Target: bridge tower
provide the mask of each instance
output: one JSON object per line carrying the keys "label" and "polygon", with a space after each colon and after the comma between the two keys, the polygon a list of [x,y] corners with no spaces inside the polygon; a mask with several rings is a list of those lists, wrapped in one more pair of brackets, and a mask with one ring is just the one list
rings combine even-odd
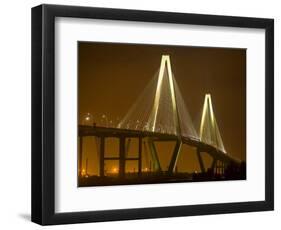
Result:
{"label": "bridge tower", "polygon": [[172,110],[171,112],[174,126],[175,130],[174,129],[175,134],[180,135],[181,131],[179,115],[177,104],[175,89],[174,82],[171,65],[170,59],[170,55],[162,55],[160,68],[158,78],[156,90],[154,100],[152,111],[149,118],[148,123],[149,123],[151,127],[151,131],[154,132],[156,131],[156,125],[157,119],[159,115],[159,107],[161,106],[166,106],[161,104],[161,98],[166,97],[170,98],[165,100],[171,100]]}
{"label": "bridge tower", "polygon": [[208,144],[213,146],[225,153],[226,153],[220,133],[217,122],[215,117],[212,103],[211,96],[210,94],[206,94],[204,102],[200,128],[200,141],[201,141]]}
{"label": "bridge tower", "polygon": [[[181,148],[182,144],[181,137],[181,125],[179,112],[177,102],[176,88],[171,66],[170,57],[169,55],[162,55],[161,61],[157,83],[153,105],[148,121],[148,123],[150,126],[150,130],[153,132],[157,131],[156,128],[156,122],[161,123],[161,118],[159,114],[160,106],[164,107],[170,103],[172,111],[167,111],[166,114],[162,114],[161,116],[169,117],[169,120],[173,120],[172,121],[168,130],[172,133],[178,136],[174,150],[172,156],[168,169],[169,173],[173,173],[175,169],[177,161]],[[152,157],[157,160],[157,154],[155,151],[155,147],[153,146],[153,142],[150,141],[151,145],[151,151],[155,156]],[[165,101],[162,100],[165,99]]]}

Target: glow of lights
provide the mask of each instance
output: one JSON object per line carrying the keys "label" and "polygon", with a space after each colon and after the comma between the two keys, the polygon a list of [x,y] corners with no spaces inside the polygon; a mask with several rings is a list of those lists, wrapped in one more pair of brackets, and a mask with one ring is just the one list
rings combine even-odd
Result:
{"label": "glow of lights", "polygon": [[200,131],[200,140],[202,140],[203,130],[203,129],[205,122],[205,118],[207,110],[208,99],[210,95],[208,94],[206,94],[205,97],[203,108],[203,112],[201,120]]}
{"label": "glow of lights", "polygon": [[154,133],[155,129],[155,126],[156,120],[159,104],[160,96],[162,81],[164,76],[164,72],[166,59],[164,55],[162,55],[161,63],[160,68],[158,79],[156,91],[154,103],[153,110],[154,117],[153,122],[152,130]]}
{"label": "glow of lights", "polygon": [[114,167],[112,170],[113,173],[117,173],[118,171],[117,167]]}
{"label": "glow of lights", "polygon": [[[206,93],[204,101],[203,110],[201,121],[200,130],[200,141],[213,145],[217,148],[219,148],[221,151],[225,152],[224,146],[221,138],[217,123],[215,117],[212,104],[211,95]],[[206,124],[211,136],[208,138],[204,137],[204,130],[206,126]],[[210,116],[210,117],[207,122],[206,116]],[[208,124],[208,122],[209,120],[210,124]]]}
{"label": "glow of lights", "polygon": [[153,77],[146,86],[140,95],[130,108],[122,120],[117,124],[117,128],[128,129],[133,129],[153,132],[166,133],[176,135],[181,135],[185,137],[197,137],[197,133],[193,125],[179,88],[173,74],[171,64],[171,60],[169,55],[162,55],[158,72]]}
{"label": "glow of lights", "polygon": [[[176,103],[175,90],[173,82],[172,72],[171,67],[170,56],[168,55],[162,55],[160,68],[157,85],[155,97],[152,114],[154,114],[153,118],[153,122],[152,131],[154,132],[155,130],[157,114],[158,114],[159,102],[160,102],[161,86],[163,81],[164,75],[164,71],[166,66],[167,66],[168,74],[169,86],[172,98],[172,104],[174,116],[175,121],[176,120],[178,119],[177,108]],[[178,124],[178,122],[174,122],[177,124]]]}

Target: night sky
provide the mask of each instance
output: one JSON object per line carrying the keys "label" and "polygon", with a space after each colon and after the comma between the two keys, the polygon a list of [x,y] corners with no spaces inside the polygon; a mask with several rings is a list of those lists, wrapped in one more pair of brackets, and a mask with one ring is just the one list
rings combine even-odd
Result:
{"label": "night sky", "polygon": [[[199,131],[199,127],[204,99],[206,92],[211,94],[215,116],[219,127],[224,145],[227,153],[241,160],[246,160],[246,49],[240,49],[198,47],[153,45],[125,44],[110,43],[78,42],[78,82],[79,124],[83,123],[83,116],[87,113],[93,114],[93,121],[99,124],[103,114],[116,125],[119,119],[124,116],[152,77],[158,72],[162,54],[170,55],[172,70],[192,119],[196,130]],[[179,171],[200,171],[194,149],[184,146],[178,161]],[[83,167],[88,157],[88,173],[96,175],[98,171],[96,147],[93,137],[87,137],[85,141]],[[158,144],[161,167],[165,169],[171,155],[171,144]],[[118,144],[113,140],[108,143],[112,145],[106,151],[117,157]],[[107,162],[105,168],[109,171],[118,166],[117,162]],[[137,166],[132,162],[128,162],[127,169],[132,170]],[[210,160],[207,156],[203,159],[210,165]]]}

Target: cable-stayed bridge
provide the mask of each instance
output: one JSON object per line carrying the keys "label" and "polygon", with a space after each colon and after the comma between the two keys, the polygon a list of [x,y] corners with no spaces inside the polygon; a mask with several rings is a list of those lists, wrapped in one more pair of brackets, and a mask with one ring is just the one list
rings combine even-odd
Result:
{"label": "cable-stayed bridge", "polygon": [[[222,175],[228,165],[239,165],[240,161],[234,158],[225,150],[215,115],[210,94],[206,94],[205,97],[199,132],[196,131],[181,93],[173,74],[169,55],[162,55],[161,62],[159,71],[151,80],[123,118],[115,127],[108,125],[96,125],[93,121],[93,125],[79,125],[79,135],[80,139],[79,150],[79,170],[80,176],[82,171],[83,151],[83,137],[87,136],[91,136],[95,137],[99,161],[99,176],[105,176],[104,162],[107,160],[119,160],[119,166],[118,173],[121,178],[125,176],[126,172],[126,161],[130,160],[134,160],[138,162],[138,173],[141,174],[143,170],[142,163],[144,152],[149,152],[152,163],[152,170],[158,172],[163,171],[159,158],[159,154],[155,145],[156,142],[170,142],[172,141],[176,143],[168,166],[167,173],[171,175],[175,172],[178,159],[183,145],[187,145],[195,147],[201,172],[206,172],[207,168],[204,164],[201,153],[207,153],[212,159],[211,170],[218,172],[219,169]],[[119,157],[105,157],[105,139],[113,137],[119,139]],[[131,138],[138,138],[138,157],[128,157],[128,151]]]}

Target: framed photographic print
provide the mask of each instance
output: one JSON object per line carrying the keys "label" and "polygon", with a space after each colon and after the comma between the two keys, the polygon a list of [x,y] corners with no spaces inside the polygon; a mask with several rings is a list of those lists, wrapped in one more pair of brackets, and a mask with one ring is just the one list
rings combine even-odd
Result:
{"label": "framed photographic print", "polygon": [[43,225],[168,217],[273,210],[274,206],[274,25],[273,19],[237,17],[115,9],[50,5],[40,5],[32,9],[32,221]]}

